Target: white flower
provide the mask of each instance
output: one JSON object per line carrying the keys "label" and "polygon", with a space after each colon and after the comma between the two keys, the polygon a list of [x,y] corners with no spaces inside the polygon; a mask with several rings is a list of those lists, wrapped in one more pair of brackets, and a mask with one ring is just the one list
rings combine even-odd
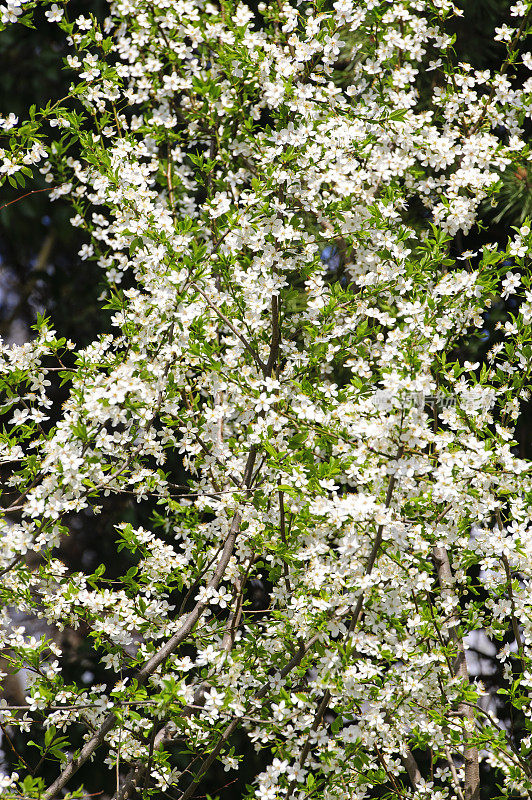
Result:
{"label": "white flower", "polygon": [[501,293],[501,297],[506,298],[510,295],[514,293],[515,289],[519,286],[521,282],[521,278],[519,274],[510,272],[507,272],[505,278],[502,282],[503,291]]}
{"label": "white flower", "polygon": [[307,770],[303,768],[298,764],[288,765],[287,774],[290,781],[297,781],[299,784],[305,780],[307,774]]}
{"label": "white flower", "polygon": [[511,28],[505,24],[501,26],[494,29],[496,34],[494,38],[496,42],[497,41],[510,42],[514,33],[515,33],[515,29]]}
{"label": "white flower", "polygon": [[18,117],[13,113],[9,113],[6,118],[0,117],[0,127],[7,131],[11,129],[18,124]]}
{"label": "white flower", "polygon": [[57,4],[53,4],[50,9],[45,12],[45,15],[49,22],[59,22],[62,18],[64,14],[64,9]]}
{"label": "white flower", "polygon": [[521,55],[522,62],[526,68],[532,71],[532,55],[530,52],[526,52]]}
{"label": "white flower", "polygon": [[217,193],[209,205],[209,213],[211,217],[216,218],[227,212],[231,207],[231,202],[228,197],[226,193]]}
{"label": "white flower", "polygon": [[281,677],[280,673],[275,673],[274,675],[269,677],[269,682],[273,689],[277,690],[283,686],[284,682],[284,681]]}
{"label": "white flower", "polygon": [[17,0],[7,0],[7,5],[3,6],[0,6],[1,21],[4,23],[12,23],[17,22],[18,18],[22,13],[21,3]]}

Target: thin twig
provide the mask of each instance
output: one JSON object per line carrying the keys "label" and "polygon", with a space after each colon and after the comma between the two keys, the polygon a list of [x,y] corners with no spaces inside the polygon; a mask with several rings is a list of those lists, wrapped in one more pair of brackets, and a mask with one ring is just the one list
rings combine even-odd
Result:
{"label": "thin twig", "polygon": [[[466,739],[463,754],[465,765],[465,800],[480,800],[480,790],[479,757],[478,748]],[[446,547],[433,547],[433,556],[436,567],[443,599],[452,599],[452,592],[453,578]],[[457,648],[457,657],[453,666],[453,671],[455,676],[469,682],[469,676],[466,659],[464,644],[459,632],[459,621],[454,613],[452,623],[449,627],[449,633]],[[459,706],[459,711],[466,724],[475,720],[475,708],[462,702]]]}
{"label": "thin twig", "polygon": [[248,341],[234,326],[231,322],[212,302],[205,292],[195,283],[191,283],[190,286],[200,294],[201,294],[209,306],[222,320],[242,343],[248,351],[261,371],[265,374],[267,373],[267,365],[262,361],[257,353],[253,348]]}
{"label": "thin twig", "polygon": [[[137,685],[144,685],[161,664],[178,649],[181,644],[189,635],[194,628],[207,606],[206,602],[198,601],[176,633],[150,658],[136,674]],[[44,792],[41,800],[52,800],[66,785],[70,779],[91,756],[102,743],[107,735],[113,728],[118,720],[115,713],[111,712],[107,716],[98,730],[83,747],[77,757],[72,757],[65,768],[49,789]],[[213,576],[207,583],[207,588],[217,589],[224,575],[233,552],[237,536],[240,530],[242,519],[241,512],[235,512],[230,530],[224,544],[221,556]],[[248,486],[253,473],[253,469],[258,449],[253,445],[249,452],[244,472],[243,485]]]}
{"label": "thin twig", "polygon": [[[379,551],[382,543],[384,524],[380,524],[377,530],[374,542],[366,563],[365,572],[366,576],[370,575],[372,571]],[[327,689],[321,702],[316,712],[314,720],[311,728],[311,733],[315,732],[321,723],[331,697],[331,692]],[[360,617],[362,611],[364,600],[364,592],[362,591],[360,595],[347,630],[346,637],[353,633]],[[385,507],[389,509],[396,481],[395,473],[390,476],[385,501]],[[309,734],[301,752],[299,763],[302,768],[311,749],[311,736]],[[286,796],[288,800],[294,791],[297,782],[293,780],[290,785]],[[396,460],[401,459],[403,452],[403,446],[401,445],[398,450]]]}

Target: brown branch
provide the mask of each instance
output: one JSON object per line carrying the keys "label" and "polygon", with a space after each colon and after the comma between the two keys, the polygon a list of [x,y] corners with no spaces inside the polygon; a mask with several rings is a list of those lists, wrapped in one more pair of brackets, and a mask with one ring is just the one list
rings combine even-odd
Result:
{"label": "brown branch", "polygon": [[272,339],[268,361],[265,368],[265,373],[266,377],[271,377],[272,372],[278,357],[280,341],[279,314],[279,305],[277,295],[273,295],[271,303],[272,319]]}
{"label": "brown branch", "polygon": [[204,298],[208,305],[222,320],[242,343],[248,351],[263,374],[267,374],[267,366],[261,359],[245,337],[235,328],[231,322],[212,302],[205,292],[195,283],[191,283],[190,286],[200,294]]}
{"label": "brown branch", "polygon": [[[267,365],[263,363],[244,337],[235,329],[225,315],[215,307],[207,296],[196,284],[192,283],[191,287],[197,290],[204,298],[208,304],[242,342],[250,353],[266,377],[270,377],[278,357],[280,341],[279,312],[277,295],[272,296],[272,337]],[[249,571],[254,561],[254,556],[252,556],[245,574],[236,588],[235,609],[230,615],[227,623],[222,645],[227,650],[231,649],[234,639],[234,632],[240,621],[243,605],[243,592]],[[186,800],[193,792],[202,775],[206,772],[217,757],[224,745],[244,717],[240,716],[231,721],[220,737],[215,747],[204,761],[187,790],[183,793],[182,800]],[[147,766],[137,765],[131,770],[121,791],[112,800],[126,800],[137,788],[141,780],[141,774],[146,776]],[[299,664],[307,651],[315,644],[320,636],[314,636],[306,648],[301,641],[298,651],[281,673],[282,678]],[[250,453],[254,453],[252,460],[247,462],[242,486],[249,489],[253,481],[253,471],[257,449],[255,446]],[[282,517],[282,538],[286,543],[283,497],[280,492],[280,502]],[[265,696],[270,687],[267,682],[255,696],[255,700]],[[193,707],[186,707],[185,714],[191,713]],[[201,440],[200,444],[206,449]],[[46,796],[42,800],[48,800]]]}
{"label": "brown branch", "polygon": [[524,651],[524,646],[519,627],[516,614],[516,607],[512,584],[512,579],[509,562],[507,557],[504,553],[502,556],[502,560],[504,567],[508,585],[508,591],[511,607],[511,617],[512,627],[517,646],[520,659],[523,663]]}
{"label": "brown branch", "polygon": [[[166,659],[175,652],[180,645],[191,633],[207,606],[205,602],[199,600],[193,610],[187,615],[186,619],[175,634],[149,659],[137,673],[136,678],[138,685],[143,685]],[[107,716],[98,730],[83,747],[77,757],[73,756],[61,774],[43,794],[41,800],[52,800],[66,785],[70,779],[91,756],[102,743],[117,721],[117,717],[112,711]],[[240,512],[235,512],[229,533],[226,539],[218,565],[213,576],[207,583],[207,588],[218,588],[233,552],[237,536],[240,530],[242,518]],[[248,455],[246,466],[244,472],[243,484],[246,488],[250,484],[257,452],[256,446],[252,446]]]}
{"label": "brown branch", "polygon": [[[511,607],[511,619],[512,627],[518,650],[519,658],[523,667],[524,647],[517,619],[516,607],[512,584],[512,577],[509,562],[507,556],[503,553],[501,558],[505,571],[508,587],[508,591]],[[496,516],[499,529],[502,533],[504,529],[499,508],[496,511]]]}
{"label": "brown branch", "polygon": [[[210,755],[203,762],[190,784],[180,797],[179,800],[189,800],[196,788],[202,777],[221,751],[222,747],[236,729],[240,722],[245,718],[244,715],[238,715],[226,728],[220,736],[218,741]],[[298,651],[280,672],[281,678],[285,678],[292,670],[300,664],[304,657],[312,648],[321,637],[321,632],[316,634],[305,644],[300,646]],[[253,700],[263,699],[271,688],[269,681],[261,686],[261,689],[253,696]]]}
{"label": "brown branch", "polygon": [[[512,57],[516,49],[522,34],[528,22],[530,16],[531,8],[529,7],[516,34],[508,47],[508,55],[496,77],[503,77],[507,72],[512,60]],[[466,135],[472,135],[477,132],[486,116],[488,108],[494,97],[496,92],[496,88],[493,83],[482,112],[476,123],[474,123],[470,130],[466,131]]]}
{"label": "brown branch", "polygon": [[375,743],[374,748],[379,762],[383,768],[389,780],[392,785],[394,793],[399,797],[405,799],[405,795],[401,791],[393,775],[390,771],[383,756],[380,751],[377,745]]}
{"label": "brown branch", "polygon": [[48,187],[40,189],[30,191],[19,197],[0,206],[0,211],[9,206],[15,203],[17,203],[29,196],[38,193],[45,192],[49,192],[57,188],[59,188],[55,186],[52,187]]}
{"label": "brown branch", "polygon": [[172,215],[175,215],[175,205],[174,192],[172,182],[172,163],[171,158],[170,143],[167,139],[167,167],[166,174],[167,184]]}
{"label": "brown branch", "polygon": [[450,752],[446,746],[445,751],[446,759],[448,763],[450,768],[453,781],[453,784],[459,800],[464,800],[464,795],[460,786],[460,783],[455,765]]}
{"label": "brown branch", "polygon": [[409,776],[411,783],[415,789],[422,780],[422,776],[417,763],[411,751],[407,746],[405,754],[401,756],[401,760]]}
{"label": "brown branch", "polygon": [[[382,543],[384,524],[380,524],[377,530],[374,542],[366,563],[365,572],[366,576],[370,575],[372,571],[379,551]],[[331,692],[327,689],[321,702],[316,712],[314,720],[311,728],[311,732],[315,732],[321,723],[331,697]],[[354,632],[362,611],[364,600],[364,592],[361,592],[351,619],[346,636]],[[389,509],[396,481],[396,477],[393,473],[389,479],[385,502],[385,507]],[[301,767],[303,766],[311,749],[311,737],[309,735],[302,749],[299,761]],[[291,783],[288,789],[287,796],[288,800],[295,789],[296,782],[294,779]],[[400,445],[397,455],[397,460],[401,458],[403,453],[404,446]]]}
{"label": "brown branch", "polygon": [[251,568],[255,562],[256,558],[253,552],[244,574],[241,578],[236,578],[234,597],[235,606],[228,617],[222,642],[222,648],[228,652],[231,650],[234,644],[235,634],[241,619],[244,600],[244,591]]}
{"label": "brown branch", "polygon": [[149,766],[154,752],[164,745],[165,741],[171,741],[170,726],[165,725],[150,742],[150,747],[149,760],[147,765],[143,765],[139,763],[134,765],[128,774],[121,788],[115,794],[113,800],[126,800],[132,796],[139,788],[142,781],[148,776]]}
{"label": "brown branch", "polygon": [[[465,739],[463,754],[465,765],[465,800],[480,800],[480,790],[479,757],[478,748]],[[433,547],[433,555],[443,599],[452,599],[452,593],[453,578],[447,551],[444,547]],[[469,683],[469,675],[466,660],[464,644],[459,632],[459,621],[456,614],[453,614],[453,622],[449,627],[449,634],[457,648],[457,655],[453,667],[454,675],[461,678]],[[474,706],[461,702],[458,710],[467,725],[476,719],[476,711]]]}

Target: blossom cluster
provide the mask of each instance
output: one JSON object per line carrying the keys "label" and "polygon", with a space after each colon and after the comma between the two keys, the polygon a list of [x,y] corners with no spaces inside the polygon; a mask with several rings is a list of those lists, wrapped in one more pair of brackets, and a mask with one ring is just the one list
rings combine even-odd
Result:
{"label": "blossom cluster", "polygon": [[[128,765],[115,796],[123,799],[149,766],[149,790],[177,787],[187,800],[215,757],[230,771],[240,764],[231,736],[241,728],[258,749],[274,754],[251,791],[258,798],[364,798],[379,785],[413,799],[479,797],[480,761],[501,774],[509,798],[531,793],[532,711],[532,536],[530,463],[515,453],[514,427],[530,383],[532,280],[526,268],[532,249],[531,227],[522,224],[503,251],[488,243],[479,254],[456,257],[456,241],[474,228],[482,202],[496,195],[500,173],[528,154],[524,125],[531,114],[530,80],[519,86],[514,63],[530,64],[525,48],[530,2],[511,6],[515,23],[493,33],[509,50],[499,75],[454,62],[449,22],[459,11],[450,0],[354,0],[260,4],[258,16],[247,4],[198,0],[112,0],[107,18],[68,17],[68,5],[50,4],[45,17],[64,32],[73,79],[69,97],[20,122],[6,110],[0,120],[0,176],[17,187],[17,176],[40,174],[53,186],[50,196],[72,201],[72,225],[85,235],[79,258],[97,262],[106,278],[112,330],[81,349],[41,320],[31,343],[1,347],[0,370],[7,433],[1,439],[0,457],[8,472],[0,543],[1,647],[29,677],[27,711],[0,706],[2,724],[28,731],[36,720],[64,738],[55,781],[48,788],[14,774],[0,782],[5,797],[50,800],[75,787],[76,771],[105,741],[109,766]],[[129,551],[137,566],[116,587],[102,572],[71,574],[52,554],[76,514],[97,513],[104,498],[125,493],[154,503],[153,530],[123,521],[112,545]],[[467,638],[479,631],[492,642],[512,631],[514,657],[504,650],[509,701],[522,717],[525,735],[501,734],[502,720],[483,711],[486,689],[467,672]],[[83,625],[114,681],[88,688],[65,682],[57,646],[50,638],[32,639],[11,622],[13,607],[37,615],[54,630]],[[493,296],[512,292],[524,301],[482,366],[452,356],[457,343],[478,333]],[[51,366],[57,362],[70,391],[54,424]],[[249,583],[260,578],[271,586],[264,614],[252,613]],[[30,13],[36,3],[11,0],[0,9],[6,25]],[[199,776],[173,767],[167,751],[177,741]],[[81,720],[86,727],[83,750],[71,754],[67,736]],[[335,75],[340,53],[349,63],[347,86]],[[177,490],[173,472],[176,457],[189,477]],[[452,397],[453,403],[405,402],[405,398]],[[502,124],[509,134],[503,143],[495,130]]]}

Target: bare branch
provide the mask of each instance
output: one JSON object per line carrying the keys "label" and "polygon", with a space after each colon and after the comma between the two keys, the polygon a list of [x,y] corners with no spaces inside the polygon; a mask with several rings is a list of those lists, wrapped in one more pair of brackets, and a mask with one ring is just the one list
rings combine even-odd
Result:
{"label": "bare branch", "polygon": [[[479,757],[478,748],[465,740],[463,754],[465,765],[465,800],[480,800],[480,788]],[[443,597],[451,599],[453,595],[452,589],[453,579],[447,551],[444,547],[433,547],[433,556]],[[466,660],[464,644],[459,632],[458,619],[454,614],[454,621],[449,627],[450,636],[457,647],[457,657],[453,666],[454,674],[464,680],[469,682],[469,675]],[[458,708],[466,726],[474,722],[476,715],[475,708],[469,704],[461,703]]]}
{"label": "bare branch", "polygon": [[242,343],[248,351],[263,374],[267,374],[267,365],[262,361],[257,353],[248,341],[234,326],[231,322],[212,302],[205,292],[195,283],[191,283],[191,288],[195,289],[204,298],[208,305],[230,329]]}
{"label": "bare branch", "polygon": [[[177,650],[179,646],[190,634],[207,606],[204,602],[198,601],[176,633],[149,659],[137,673],[136,678],[139,685],[145,684],[151,676],[164,661]],[[99,729],[84,746],[77,757],[72,757],[63,771],[53,784],[42,794],[42,800],[52,800],[66,785],[71,778],[103,742],[106,736],[113,728],[117,720],[116,715],[111,712],[105,719]],[[242,518],[240,512],[235,512],[229,533],[226,539],[218,565],[213,576],[207,583],[207,587],[217,588],[222,579],[234,549],[235,541],[240,529]],[[250,450],[244,472],[243,485],[248,488],[252,476],[257,450],[254,445]]]}

